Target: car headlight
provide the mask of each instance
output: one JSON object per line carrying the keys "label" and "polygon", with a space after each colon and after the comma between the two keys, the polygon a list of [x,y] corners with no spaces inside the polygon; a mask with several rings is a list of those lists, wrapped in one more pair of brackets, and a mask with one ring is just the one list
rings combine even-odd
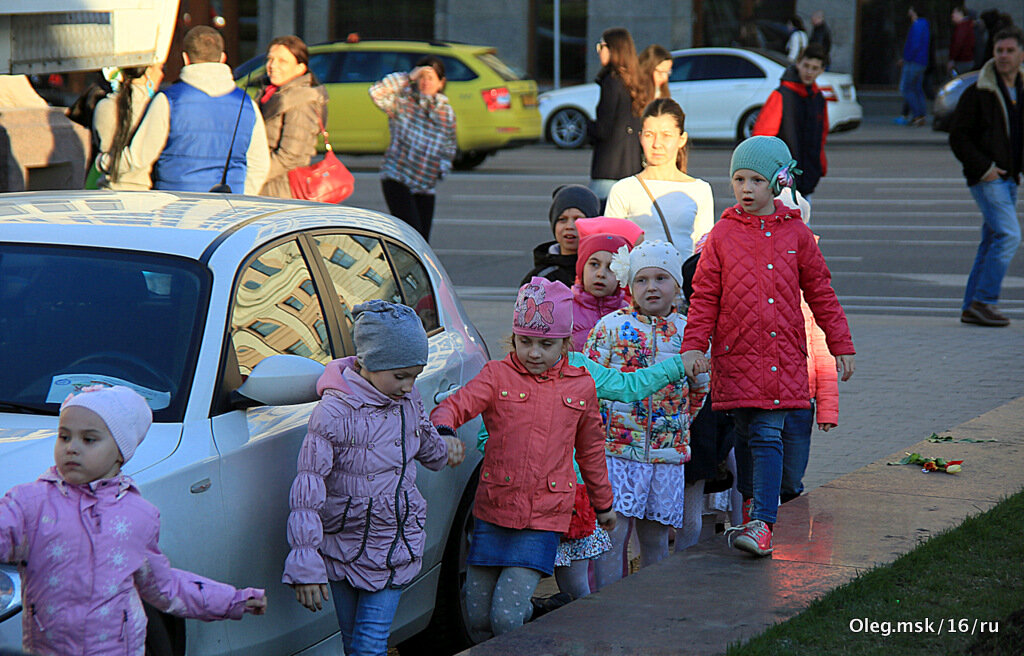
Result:
{"label": "car headlight", "polygon": [[21,609],[21,587],[20,576],[16,568],[4,565],[0,565],[0,622],[1,622],[18,613]]}

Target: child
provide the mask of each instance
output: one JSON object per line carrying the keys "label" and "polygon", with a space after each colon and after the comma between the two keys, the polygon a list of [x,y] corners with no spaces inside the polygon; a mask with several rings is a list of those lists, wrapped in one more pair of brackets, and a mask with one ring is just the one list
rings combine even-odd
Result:
{"label": "child", "polygon": [[551,575],[560,535],[568,530],[574,505],[576,478],[573,468],[573,449],[599,523],[606,528],[615,527],[611,492],[602,455],[601,428],[594,383],[585,369],[570,365],[567,360],[572,323],[571,293],[563,284],[536,277],[519,290],[513,317],[513,350],[504,360],[488,362],[474,379],[432,411],[430,419],[446,433],[481,413],[490,432],[476,496],[465,591],[469,624],[474,633],[500,635],[521,626],[531,615],[530,598],[542,575]]}
{"label": "child", "polygon": [[585,186],[572,184],[559,186],[553,193],[553,200],[549,210],[549,220],[555,240],[542,243],[533,249],[534,267],[524,278],[520,285],[526,285],[535,276],[561,282],[568,287],[573,285],[579,240],[575,224],[576,219],[597,216],[600,212],[600,201],[594,193]]}
{"label": "child", "polygon": [[420,321],[411,308],[376,299],[354,307],[353,336],[357,356],[331,361],[316,385],[322,398],[310,418],[309,427],[298,457],[298,471],[290,493],[291,510],[287,533],[291,551],[285,563],[283,582],[294,586],[298,602],[315,613],[326,599],[329,580],[346,654],[383,656],[402,589],[420,570],[424,546],[425,501],[416,486],[416,460],[433,470],[460,463],[465,456],[461,441],[452,435],[442,439],[430,424],[414,382],[428,360],[428,339]]}
{"label": "child", "polygon": [[620,247],[630,248],[629,242],[625,238],[611,234],[597,234],[588,237],[581,242],[576,265],[576,283],[572,286],[573,308],[572,351],[581,351],[591,330],[604,315],[628,306],[624,293],[610,267],[612,256]]}
{"label": "child", "polygon": [[[700,408],[707,390],[707,381],[689,381],[684,378],[662,389],[646,400],[631,404],[601,403],[607,422],[605,447],[609,476],[615,495],[614,508],[618,515],[618,527],[612,535],[613,549],[596,561],[597,584],[600,589],[622,577],[622,553],[625,547],[629,518],[635,518],[643,567],[657,562],[667,555],[669,527],[682,528],[686,503],[700,503],[703,485],[685,489],[683,464],[689,459],[689,425]],[[656,240],[646,241],[627,255],[624,250],[616,254],[613,269],[621,281],[630,285],[635,309],[624,309],[604,317],[593,330],[585,348],[585,354],[600,364],[631,372],[680,353],[686,319],[675,311],[674,303],[682,281],[682,262],[678,251],[670,244]]]}
{"label": "child", "polygon": [[152,423],[152,412],[144,399],[130,388],[93,386],[65,400],[61,406],[57,439],[54,451],[55,465],[32,483],[16,486],[0,501],[0,562],[19,565],[23,586],[23,647],[27,652],[43,654],[144,654],[147,621],[142,600],[168,614],[205,620],[240,619],[244,613],[263,614],[267,605],[263,589],[240,589],[171,567],[159,548],[159,512],[142,498],[133,481],[121,473],[121,466],[130,459]]}
{"label": "child", "polygon": [[809,408],[805,334],[799,305],[801,290],[825,336],[845,381],[854,373],[854,349],[846,319],[830,282],[830,273],[810,231],[800,220],[799,212],[775,200],[783,185],[791,185],[794,164],[785,143],[776,137],[758,136],[743,141],[733,152],[730,170],[737,204],[726,210],[710,232],[697,267],[683,348],[689,374],[709,371],[704,353],[710,338],[713,358],[712,401],[715,410],[732,410],[736,431],[738,457],[744,445],[751,456],[737,459],[739,489],[752,489],[751,520],[737,529],[732,545],[760,557],[772,553],[772,536],[781,485],[783,454],[781,433],[789,410]]}

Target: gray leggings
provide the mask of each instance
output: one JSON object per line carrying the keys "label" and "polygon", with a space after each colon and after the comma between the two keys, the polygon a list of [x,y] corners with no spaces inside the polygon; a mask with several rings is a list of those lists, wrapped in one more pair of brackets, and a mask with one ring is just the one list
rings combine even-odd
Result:
{"label": "gray leggings", "polygon": [[471,630],[475,633],[498,636],[522,626],[532,615],[531,598],[541,578],[540,571],[522,567],[494,567],[469,565],[465,586],[467,612]]}
{"label": "gray leggings", "polygon": [[[609,532],[613,547],[595,560],[596,583],[599,590],[623,577],[623,560],[626,547],[630,518],[618,512],[615,528]],[[668,555],[668,532],[669,526],[653,520],[641,519],[633,519],[640,544],[641,567],[646,567],[659,561]]]}

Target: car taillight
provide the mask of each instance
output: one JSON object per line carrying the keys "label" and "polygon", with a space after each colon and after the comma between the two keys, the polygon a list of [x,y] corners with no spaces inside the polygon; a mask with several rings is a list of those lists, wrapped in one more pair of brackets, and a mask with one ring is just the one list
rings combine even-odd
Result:
{"label": "car taillight", "polygon": [[503,87],[487,89],[481,92],[485,103],[489,111],[505,110],[511,108],[511,95],[508,88]]}
{"label": "car taillight", "polygon": [[826,101],[831,102],[837,102],[838,98],[835,91],[833,87],[829,86],[824,87],[820,87],[820,91],[821,91]]}

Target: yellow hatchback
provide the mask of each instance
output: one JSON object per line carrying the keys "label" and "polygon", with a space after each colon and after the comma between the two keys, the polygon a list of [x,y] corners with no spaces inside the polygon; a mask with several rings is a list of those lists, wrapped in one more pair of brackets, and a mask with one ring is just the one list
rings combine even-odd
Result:
{"label": "yellow hatchback", "polygon": [[[410,71],[423,55],[435,55],[444,62],[447,84],[444,92],[456,114],[458,151],[454,165],[461,169],[472,169],[495,151],[538,141],[541,135],[541,119],[537,101],[536,81],[523,79],[498,57],[493,47],[438,42],[396,41],[364,41],[355,43],[341,42],[310,46],[309,68],[326,88],[329,96],[327,129],[333,149],[339,153],[363,154],[384,153],[390,141],[387,118],[371,101],[368,92],[370,85],[394,71]],[[261,57],[250,60],[235,70],[235,77],[241,87],[251,82],[255,86],[264,72]]]}

